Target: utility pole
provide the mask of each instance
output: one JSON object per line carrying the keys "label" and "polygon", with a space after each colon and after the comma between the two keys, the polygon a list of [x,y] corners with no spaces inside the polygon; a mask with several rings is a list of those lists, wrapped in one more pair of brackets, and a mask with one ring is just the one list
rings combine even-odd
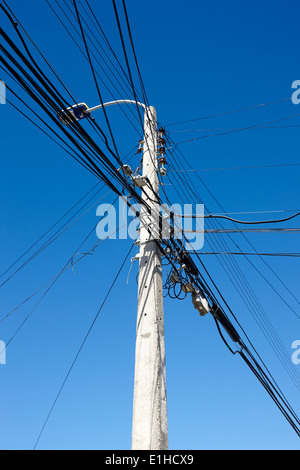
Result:
{"label": "utility pole", "polygon": [[[155,107],[147,107],[142,103],[131,100],[122,99],[98,105],[90,108],[84,103],[76,104],[69,108],[67,112],[77,120],[83,119],[96,110],[122,103],[133,104],[144,109],[143,175],[142,180],[147,183],[142,187],[142,198],[145,204],[142,204],[140,215],[141,224],[139,241],[140,245],[139,262],[138,304],[136,333],[135,370],[132,432],[132,450],[168,450],[168,434],[166,388],[166,374],[165,351],[163,299],[162,266],[160,247],[159,189],[157,143],[157,120]],[[63,110],[59,117],[63,125],[67,125],[71,122],[68,115]]]}
{"label": "utility pole", "polygon": [[[148,180],[148,185],[143,187],[142,199],[146,202],[141,209],[141,218],[144,222],[140,227],[140,238],[138,297],[136,336],[134,392],[132,436],[132,450],[166,450],[168,445],[167,403],[166,394],[166,374],[163,299],[162,266],[159,244],[159,202],[157,198],[159,194],[158,162],[157,157],[157,124],[156,111],[153,107],[145,108],[145,114],[143,156],[143,177]],[[146,207],[151,207],[151,215]]]}

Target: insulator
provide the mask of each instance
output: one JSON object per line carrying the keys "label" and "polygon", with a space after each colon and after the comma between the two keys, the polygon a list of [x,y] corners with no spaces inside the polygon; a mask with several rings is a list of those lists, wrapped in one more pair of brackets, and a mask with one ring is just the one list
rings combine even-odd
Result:
{"label": "insulator", "polygon": [[165,148],[164,147],[160,147],[158,150],[158,155],[164,155],[165,153]]}
{"label": "insulator", "polygon": [[144,142],[145,141],[141,140],[139,142],[139,147],[137,151],[138,154],[142,153],[143,149],[143,146]]}
{"label": "insulator", "polygon": [[166,143],[165,139],[161,137],[158,139],[158,144],[162,146],[164,146]]}
{"label": "insulator", "polygon": [[158,160],[159,164],[162,165],[166,164],[166,158],[164,157],[160,157]]}
{"label": "insulator", "polygon": [[161,176],[166,176],[167,172],[166,168],[162,165],[159,171],[160,171]]}
{"label": "insulator", "polygon": [[197,278],[199,273],[197,267],[191,257],[188,253],[180,253],[180,260],[185,264],[185,268],[189,273],[193,275]]}

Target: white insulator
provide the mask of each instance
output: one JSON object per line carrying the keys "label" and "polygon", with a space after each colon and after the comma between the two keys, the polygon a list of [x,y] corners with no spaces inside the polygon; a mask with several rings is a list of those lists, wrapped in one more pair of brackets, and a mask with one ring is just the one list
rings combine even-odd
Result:
{"label": "white insulator", "polygon": [[166,176],[167,172],[166,168],[163,166],[160,168],[160,175],[162,176]]}

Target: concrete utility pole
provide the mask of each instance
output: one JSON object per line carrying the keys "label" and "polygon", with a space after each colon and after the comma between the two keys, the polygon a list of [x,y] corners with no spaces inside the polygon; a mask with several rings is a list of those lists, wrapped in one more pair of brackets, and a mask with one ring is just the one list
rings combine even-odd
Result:
{"label": "concrete utility pole", "polygon": [[[131,100],[122,99],[106,103],[90,108],[84,103],[74,105],[67,110],[77,120],[83,119],[95,111],[106,107],[124,103],[131,103],[144,109],[145,115],[144,121],[143,166],[143,177],[148,180],[148,184],[143,186],[142,199],[146,202],[141,208],[139,271],[138,300],[138,306],[136,336],[135,371],[132,436],[132,450],[167,450],[168,444],[165,349],[163,301],[162,269],[161,256],[159,248],[159,203],[157,199],[159,194],[158,162],[157,155],[157,125],[156,110],[152,107],[147,108],[145,104]],[[66,126],[71,122],[68,115],[62,110],[60,117],[61,122]]]}
{"label": "concrete utility pole", "polygon": [[[163,299],[162,270],[161,255],[158,244],[159,238],[159,203],[155,202],[159,193],[158,165],[157,156],[157,126],[156,111],[152,106],[145,110],[145,116],[143,166],[143,176],[148,178],[150,184],[144,187],[142,196],[146,204],[151,207],[151,216],[145,207],[141,207],[141,218],[147,223],[140,226],[140,234],[139,275],[138,292],[138,305],[136,335],[134,396],[133,411],[132,442],[132,450],[164,450],[168,448],[167,404],[166,393],[166,374]],[[147,229],[146,224],[150,229],[151,235]]]}

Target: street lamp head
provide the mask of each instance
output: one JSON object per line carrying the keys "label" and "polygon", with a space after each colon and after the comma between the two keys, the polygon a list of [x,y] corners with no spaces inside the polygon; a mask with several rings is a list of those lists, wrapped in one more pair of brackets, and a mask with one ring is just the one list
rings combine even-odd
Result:
{"label": "street lamp head", "polygon": [[58,118],[63,125],[67,125],[71,123],[74,118],[77,121],[86,118],[90,116],[89,107],[84,103],[79,103],[81,104],[77,104],[70,107],[65,110],[63,110],[58,114]]}

